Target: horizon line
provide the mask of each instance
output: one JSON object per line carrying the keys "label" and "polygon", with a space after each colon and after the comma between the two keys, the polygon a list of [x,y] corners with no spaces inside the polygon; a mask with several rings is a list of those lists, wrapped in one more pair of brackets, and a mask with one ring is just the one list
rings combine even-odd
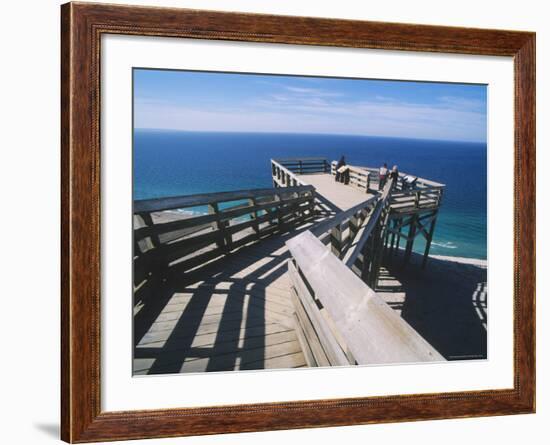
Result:
{"label": "horizon line", "polygon": [[190,133],[224,133],[247,134],[281,134],[304,135],[315,135],[338,136],[357,136],[362,137],[385,138],[432,141],[453,142],[480,144],[487,144],[487,140],[468,140],[446,139],[435,138],[415,137],[394,136],[351,133],[323,133],[303,132],[267,131],[248,131],[226,130],[191,130],[171,128],[134,127],[133,130],[168,131]]}

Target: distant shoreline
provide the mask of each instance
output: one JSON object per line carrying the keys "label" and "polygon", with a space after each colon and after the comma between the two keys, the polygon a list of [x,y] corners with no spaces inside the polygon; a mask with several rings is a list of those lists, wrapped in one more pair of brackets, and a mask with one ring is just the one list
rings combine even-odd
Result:
{"label": "distant shoreline", "polygon": [[[438,262],[447,263],[456,263],[462,265],[473,266],[485,269],[487,268],[487,260],[471,257],[467,257],[444,255],[435,255],[429,254],[428,259],[428,268],[429,266],[430,259],[435,260]],[[410,259],[411,263],[421,264],[423,258],[423,254],[418,252],[412,251]],[[404,250],[401,246],[399,249],[399,253],[401,256],[404,252]]]}
{"label": "distant shoreline", "polygon": [[445,261],[454,262],[462,264],[466,264],[487,268],[487,260],[483,259],[472,258],[462,257],[435,255],[429,255],[429,258],[433,258],[438,260]]}
{"label": "distant shoreline", "polygon": [[[473,257],[469,257],[448,255],[432,254],[430,253],[428,256],[428,260],[431,259],[444,262],[452,262],[465,265],[469,265],[478,267],[483,268],[487,268],[487,259],[482,259]],[[421,263],[423,259],[423,252],[418,252],[413,250],[411,253],[411,263]],[[398,247],[399,255],[404,255],[404,247]]]}

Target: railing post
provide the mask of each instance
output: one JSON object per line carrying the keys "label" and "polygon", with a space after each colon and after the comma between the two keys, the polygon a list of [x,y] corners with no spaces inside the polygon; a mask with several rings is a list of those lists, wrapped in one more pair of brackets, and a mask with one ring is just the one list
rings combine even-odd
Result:
{"label": "railing post", "polygon": [[355,214],[350,217],[349,224],[349,243],[353,242],[354,239],[359,230],[360,225],[360,221],[358,216],[356,215],[358,214]]}
{"label": "railing post", "polygon": [[388,209],[385,208],[379,220],[377,233],[375,239],[374,254],[373,263],[371,269],[371,273],[369,277],[370,285],[371,289],[376,290],[381,264],[384,249],[386,243],[385,238],[387,238]]}
{"label": "railing post", "polygon": [[331,250],[333,254],[339,258],[340,258],[341,254],[342,236],[341,225],[339,224],[331,229],[331,234],[330,238],[331,242]]}
{"label": "railing post", "polygon": [[216,220],[212,224],[214,229],[219,232],[219,238],[216,242],[217,246],[221,249],[227,252],[231,250],[232,239],[232,235],[225,230],[228,223],[221,221],[218,203],[213,203],[208,205],[208,213],[216,215]]}
{"label": "railing post", "polygon": [[276,194],[275,197],[278,202],[276,209],[277,222],[279,230],[281,233],[283,231],[284,225],[282,218],[283,218],[282,205],[281,203],[282,199],[280,194]]}
{"label": "railing post", "polygon": [[272,159],[271,163],[272,171],[272,183],[274,188],[276,188],[278,187],[277,176],[277,169],[276,164],[275,164]]}
{"label": "railing post", "polygon": [[137,215],[136,215],[142,222],[145,226],[150,227],[151,231],[150,236],[144,239],[147,250],[140,249],[141,252],[146,255],[150,255],[148,260],[146,260],[148,265],[148,270],[154,274],[158,272],[168,265],[157,255],[158,251],[156,251],[161,245],[159,237],[154,231],[154,223],[150,213],[142,213]]}
{"label": "railing post", "polygon": [[153,232],[154,223],[152,219],[151,213],[142,213],[144,214],[140,214],[140,216],[144,224],[152,229],[152,232],[149,238],[152,247],[158,247],[160,244],[160,240],[157,234]]}
{"label": "railing post", "polygon": [[371,246],[373,237],[372,232],[366,242],[362,252],[362,261],[360,275],[361,279],[366,283],[368,282],[370,272],[371,258]]}
{"label": "railing post", "polygon": [[249,205],[254,209],[251,213],[250,217],[253,222],[252,227],[253,225],[253,230],[255,231],[257,239],[260,239],[260,231],[259,224],[257,220],[258,218],[258,214],[257,210],[255,210],[256,205],[256,201],[254,197],[248,200]]}

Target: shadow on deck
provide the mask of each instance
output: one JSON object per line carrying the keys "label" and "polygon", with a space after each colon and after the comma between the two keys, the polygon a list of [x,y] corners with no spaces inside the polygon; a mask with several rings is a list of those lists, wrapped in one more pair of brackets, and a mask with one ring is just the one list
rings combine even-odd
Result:
{"label": "shadow on deck", "polygon": [[289,255],[284,242],[311,226],[306,224],[282,235],[265,239],[260,243],[249,245],[204,266],[190,274],[176,274],[169,278],[155,280],[136,292],[135,299],[134,332],[134,374],[161,374],[187,372],[246,370],[273,368],[292,368],[305,366],[305,361],[292,324],[292,306],[289,295],[289,284],[287,276],[287,262]]}
{"label": "shadow on deck", "polygon": [[430,257],[428,270],[422,271],[420,267],[422,256],[414,253],[411,258],[411,263],[406,269],[402,269],[402,258],[396,257],[392,265],[387,263],[382,270],[376,292],[395,310],[423,337],[448,360],[487,359],[487,294],[486,289],[487,269],[474,265],[442,260]]}

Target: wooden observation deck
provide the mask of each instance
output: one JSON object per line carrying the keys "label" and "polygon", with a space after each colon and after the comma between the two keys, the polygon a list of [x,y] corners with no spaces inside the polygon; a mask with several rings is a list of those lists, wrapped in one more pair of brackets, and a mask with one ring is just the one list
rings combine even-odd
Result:
{"label": "wooden observation deck", "polygon": [[444,185],[419,178],[410,187],[403,174],[380,189],[377,170],[350,165],[350,184],[334,182],[335,164],[320,158],[297,158],[271,161],[273,188],[236,191],[138,201],[134,201],[134,374],[149,374],[277,368],[445,360],[440,354],[376,293],[383,262],[391,260],[404,239],[404,264],[409,260],[416,237],[423,236],[426,240],[423,268],[428,256]]}

